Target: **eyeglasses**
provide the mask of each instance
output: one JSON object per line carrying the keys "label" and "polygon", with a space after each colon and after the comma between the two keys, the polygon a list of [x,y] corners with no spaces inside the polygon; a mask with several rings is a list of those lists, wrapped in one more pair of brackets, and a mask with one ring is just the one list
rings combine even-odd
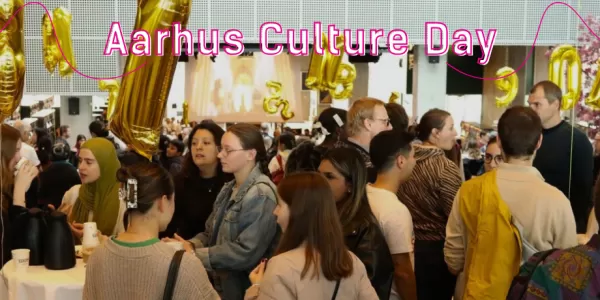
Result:
{"label": "eyeglasses", "polygon": [[485,157],[485,162],[486,164],[490,164],[492,161],[492,160],[497,164],[499,164],[503,162],[503,158],[502,155],[495,155],[487,154],[486,152]]}
{"label": "eyeglasses", "polygon": [[390,121],[389,117],[388,119],[374,119],[372,120],[379,121],[384,122],[382,123],[386,126],[389,126],[390,122]]}
{"label": "eyeglasses", "polygon": [[224,153],[223,156],[226,157],[231,153],[234,152],[239,151],[243,151],[247,149],[226,149],[220,146],[217,146],[217,153]]}

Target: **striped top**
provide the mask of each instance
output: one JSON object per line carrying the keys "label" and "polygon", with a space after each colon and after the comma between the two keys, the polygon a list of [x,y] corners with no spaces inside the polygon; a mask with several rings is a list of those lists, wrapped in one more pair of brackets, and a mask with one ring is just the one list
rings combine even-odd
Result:
{"label": "striped top", "polygon": [[400,186],[397,194],[400,201],[407,206],[412,216],[415,236],[415,240],[441,241],[445,240],[445,229],[455,196],[459,189],[462,182],[459,169],[454,163],[445,156],[444,151],[438,148],[414,145],[416,164],[410,178]]}

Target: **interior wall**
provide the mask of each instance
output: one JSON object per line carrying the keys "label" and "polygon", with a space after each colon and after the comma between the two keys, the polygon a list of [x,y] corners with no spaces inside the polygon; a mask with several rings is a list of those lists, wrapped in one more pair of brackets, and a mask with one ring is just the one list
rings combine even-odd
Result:
{"label": "interior wall", "polygon": [[[71,128],[71,135],[68,141],[69,145],[74,146],[76,142],[77,135],[82,134],[89,138],[91,137],[88,129],[89,125],[93,120],[92,113],[92,96],[60,96],[60,110],[61,124],[56,125],[69,125]],[[79,115],[69,115],[69,105],[68,98],[75,97],[79,98]]]}

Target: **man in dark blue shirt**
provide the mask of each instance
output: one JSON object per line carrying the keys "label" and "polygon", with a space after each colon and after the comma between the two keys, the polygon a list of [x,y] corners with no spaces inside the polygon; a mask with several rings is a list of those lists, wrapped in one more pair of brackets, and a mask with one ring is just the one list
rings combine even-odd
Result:
{"label": "man in dark blue shirt", "polygon": [[590,210],[593,206],[592,200],[593,180],[593,151],[591,143],[585,134],[567,122],[562,120],[560,114],[562,91],[557,85],[549,81],[541,81],[532,88],[528,101],[532,109],[536,111],[542,120],[543,130],[542,144],[536,154],[533,164],[543,176],[546,182],[557,188],[569,198],[577,225],[577,233],[585,233]]}

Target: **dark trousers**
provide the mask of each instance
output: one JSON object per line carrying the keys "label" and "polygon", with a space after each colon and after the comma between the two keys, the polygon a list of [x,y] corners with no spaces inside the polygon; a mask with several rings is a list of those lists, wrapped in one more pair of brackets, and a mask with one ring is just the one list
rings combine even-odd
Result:
{"label": "dark trousers", "polygon": [[456,276],[450,273],[444,259],[443,249],[444,241],[424,241],[416,240],[414,248],[415,271],[417,290],[417,295],[419,300],[451,300],[454,293],[456,282]]}

